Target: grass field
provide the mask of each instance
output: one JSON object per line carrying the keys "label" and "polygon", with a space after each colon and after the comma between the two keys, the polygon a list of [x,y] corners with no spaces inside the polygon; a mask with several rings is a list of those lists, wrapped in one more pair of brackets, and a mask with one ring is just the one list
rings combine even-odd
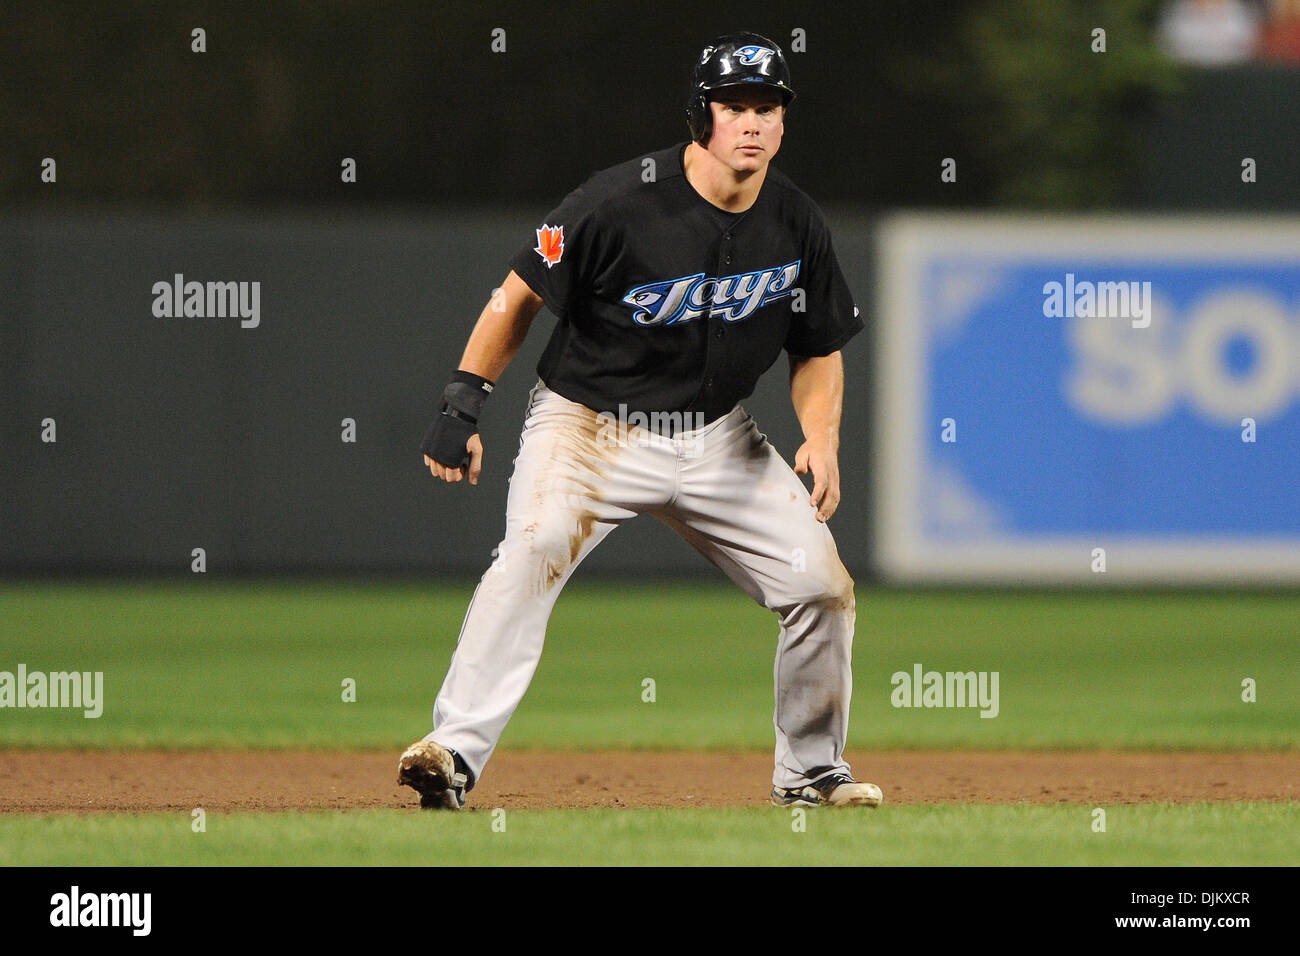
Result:
{"label": "grass field", "polygon": [[[859,591],[851,747],[1204,748],[1294,748],[1300,739],[1300,594],[907,593]],[[98,720],[65,710],[0,710],[0,746],[119,746],[399,747],[428,729],[431,706],[454,645],[473,585],[239,584],[215,582],[174,584],[53,584],[0,586],[0,669],[103,671],[106,709]],[[502,746],[583,749],[606,748],[767,749],[771,742],[771,666],[777,627],[775,616],[728,586],[612,585],[573,583],[561,597],[550,622],[547,649],[532,688],[509,728]],[[999,672],[1000,712],[983,720],[974,709],[903,709],[890,706],[891,675],[919,663],[927,670]],[[1254,678],[1259,699],[1243,704],[1241,681]],[[642,702],[643,679],[655,679],[656,702]],[[343,702],[342,682],[356,680],[356,703]]]}
{"label": "grass field", "polygon": [[[896,592],[859,589],[851,748],[1294,749],[1300,739],[1300,594],[973,592]],[[458,815],[372,810],[338,813],[210,814],[206,833],[192,833],[188,814],[0,816],[0,865],[423,864],[914,864],[1295,865],[1300,803],[1209,803],[1109,807],[1106,833],[1093,833],[1087,806],[886,806],[875,812],[809,813],[806,832],[793,832],[790,812],[767,809],[508,811],[505,832],[494,832],[491,808]],[[423,733],[474,584],[248,583],[14,583],[0,585],[0,671],[103,671],[104,716],[92,720],[68,710],[0,710],[0,748],[90,747],[398,748]],[[726,585],[616,585],[574,582],[557,603],[538,676],[502,742],[513,749],[770,749],[775,617]],[[999,672],[999,715],[982,720],[974,709],[902,709],[891,706],[891,675],[920,663],[925,669]],[[1242,701],[1244,678],[1256,681],[1258,701]],[[656,701],[642,701],[643,679],[655,680]],[[356,681],[356,702],[343,701],[344,679]]]}
{"label": "grass field", "polygon": [[82,817],[0,816],[0,865],[70,866],[75,865],[356,865],[665,865],[845,866],[942,865],[1275,866],[1296,864],[1295,849],[1278,835],[1300,831],[1300,807],[1296,804],[1195,804],[1117,807],[1108,814],[1106,833],[1093,832],[1088,808],[1029,806],[946,806],[882,808],[876,811],[819,811],[806,813],[803,832],[796,832],[791,812],[772,809],[521,811],[436,814],[395,811],[209,815],[204,833],[193,833],[187,813]]}

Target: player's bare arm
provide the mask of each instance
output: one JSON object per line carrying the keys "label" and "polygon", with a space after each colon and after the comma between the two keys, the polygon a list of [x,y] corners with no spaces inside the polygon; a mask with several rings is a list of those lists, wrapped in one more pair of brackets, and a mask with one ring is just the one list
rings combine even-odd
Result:
{"label": "player's bare arm", "polygon": [[543,305],[543,300],[512,270],[502,284],[499,290],[483,309],[470,336],[458,367],[494,381],[498,380],[525,340],[532,321]]}
{"label": "player's bare arm", "polygon": [[789,356],[791,399],[806,439],[796,452],[794,469],[797,474],[814,473],[814,487],[810,496],[810,506],[817,508],[818,521],[827,521],[834,513],[840,501],[840,482],[838,464],[839,430],[841,421],[844,380],[842,353],[837,351],[825,356],[813,357]]}
{"label": "player's bare arm", "polygon": [[[458,368],[493,383],[497,381],[524,342],[533,319],[541,308],[544,301],[512,270],[480,314],[462,356]],[[425,453],[424,462],[434,476],[448,482],[458,482],[467,476],[471,485],[477,484],[482,466],[483,449],[480,435],[476,431],[467,439],[465,447],[469,456],[468,467],[450,467]]]}

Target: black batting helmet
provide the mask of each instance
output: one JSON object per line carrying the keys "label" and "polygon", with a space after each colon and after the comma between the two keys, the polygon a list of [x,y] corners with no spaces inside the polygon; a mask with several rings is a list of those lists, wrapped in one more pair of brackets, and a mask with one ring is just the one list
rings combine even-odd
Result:
{"label": "black batting helmet", "polygon": [[717,38],[704,48],[692,69],[690,94],[687,107],[687,118],[693,140],[706,143],[711,133],[712,117],[708,105],[710,93],[719,88],[753,83],[775,88],[781,92],[785,107],[796,97],[790,83],[790,70],[780,47],[770,39],[754,33],[736,33]]}

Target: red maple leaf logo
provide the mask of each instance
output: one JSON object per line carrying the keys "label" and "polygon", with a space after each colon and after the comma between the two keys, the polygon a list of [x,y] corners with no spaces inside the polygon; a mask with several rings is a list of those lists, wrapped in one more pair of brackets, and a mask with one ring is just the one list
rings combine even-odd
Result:
{"label": "red maple leaf logo", "polygon": [[560,262],[564,249],[563,226],[550,226],[543,224],[542,228],[536,229],[538,244],[534,251],[538,253],[549,268]]}

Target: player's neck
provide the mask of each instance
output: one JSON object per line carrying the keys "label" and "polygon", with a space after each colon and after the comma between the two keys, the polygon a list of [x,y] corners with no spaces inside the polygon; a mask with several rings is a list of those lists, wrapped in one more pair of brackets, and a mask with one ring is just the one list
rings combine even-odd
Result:
{"label": "player's neck", "polygon": [[736,172],[696,142],[691,142],[687,147],[683,156],[683,171],[688,182],[703,199],[728,212],[739,213],[748,210],[757,199],[767,173],[767,164],[754,171]]}

